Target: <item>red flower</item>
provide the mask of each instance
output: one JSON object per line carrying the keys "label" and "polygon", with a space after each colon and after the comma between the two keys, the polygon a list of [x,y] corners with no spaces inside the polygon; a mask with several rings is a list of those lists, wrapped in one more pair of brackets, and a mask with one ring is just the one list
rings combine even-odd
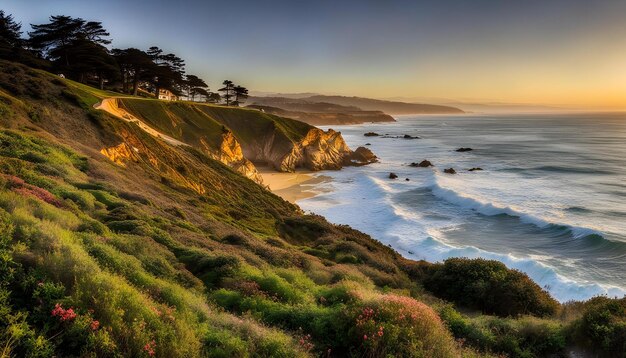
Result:
{"label": "red flower", "polygon": [[367,335],[364,335],[363,338],[363,340],[367,340],[368,336],[367,338]]}
{"label": "red flower", "polygon": [[143,348],[146,353],[150,356],[154,356],[156,354],[155,350],[156,346],[156,344],[154,340],[151,340],[153,341],[147,343]]}

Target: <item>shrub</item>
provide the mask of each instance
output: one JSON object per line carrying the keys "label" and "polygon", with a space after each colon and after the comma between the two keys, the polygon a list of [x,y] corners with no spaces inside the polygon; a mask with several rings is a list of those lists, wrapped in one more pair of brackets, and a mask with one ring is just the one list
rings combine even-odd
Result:
{"label": "shrub", "polygon": [[612,299],[600,296],[592,299],[586,303],[584,309],[582,317],[573,324],[574,334],[576,340],[603,352],[608,355],[621,357],[626,355],[626,298],[618,299]]}
{"label": "shrub", "polygon": [[408,297],[387,294],[385,295],[378,295],[373,299],[367,300],[348,311],[353,320],[353,325],[349,333],[352,341],[352,345],[369,357],[400,356],[407,357],[452,357],[457,356],[457,348],[454,340],[437,314],[429,307],[423,303]]}
{"label": "shrub", "polygon": [[463,306],[482,310],[484,312],[504,316],[527,314],[542,316],[554,315],[559,305],[546,291],[542,289],[525,274],[518,271],[509,269],[502,263],[497,261],[480,259],[452,258],[441,264],[432,265],[429,269],[429,273],[424,280],[424,287],[439,297],[449,300]]}
{"label": "shrub", "polygon": [[526,316],[518,319],[483,316],[472,318],[464,317],[450,305],[445,305],[439,309],[440,316],[446,324],[455,337],[480,350],[493,352],[513,357],[527,357],[557,355],[562,354],[566,344],[566,338],[564,326],[555,321]]}

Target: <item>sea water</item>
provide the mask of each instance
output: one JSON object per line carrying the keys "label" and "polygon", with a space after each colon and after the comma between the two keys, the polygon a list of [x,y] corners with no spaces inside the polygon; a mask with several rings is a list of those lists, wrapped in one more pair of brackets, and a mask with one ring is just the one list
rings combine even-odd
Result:
{"label": "sea water", "polygon": [[[352,149],[366,144],[380,159],[380,163],[322,173],[334,179],[314,185],[311,190],[321,192],[318,196],[297,202],[303,209],[322,215],[332,222],[349,225],[392,247],[406,257],[436,262],[451,257],[478,257],[499,260],[509,267],[523,271],[560,301],[587,299],[596,295],[623,296],[626,292],[626,113],[577,114],[518,115],[400,116],[395,123],[336,126]],[[434,168],[417,168],[408,165],[425,159],[432,161]],[[379,137],[365,137],[364,132],[379,132]],[[443,173],[445,168],[455,168],[457,175]],[[459,147],[471,147],[473,151],[457,152]],[[421,137],[417,139],[394,138],[406,135]],[[399,176],[394,181],[388,177],[391,171]],[[483,171],[467,171],[478,166]]]}

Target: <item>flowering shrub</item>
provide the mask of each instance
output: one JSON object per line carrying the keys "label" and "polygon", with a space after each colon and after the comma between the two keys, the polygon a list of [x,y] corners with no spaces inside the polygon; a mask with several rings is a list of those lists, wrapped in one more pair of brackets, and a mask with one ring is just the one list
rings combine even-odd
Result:
{"label": "flowering shrub", "polygon": [[92,320],[92,321],[90,325],[91,330],[94,331],[99,330],[97,329],[101,326],[100,325],[99,321],[95,320]]}
{"label": "flowering shrub", "polygon": [[438,315],[427,305],[408,297],[387,294],[378,296],[372,300],[367,300],[356,309],[352,309],[351,313],[354,318],[354,324],[351,335],[361,342],[354,344],[360,346],[365,356],[372,357],[394,355],[403,355],[410,351],[417,356],[449,357],[455,355],[456,347],[454,340],[443,324]]}
{"label": "flowering shrub", "polygon": [[154,356],[156,353],[155,349],[156,347],[156,342],[153,340],[147,343],[146,344],[143,349],[149,356]]}
{"label": "flowering shrub", "polygon": [[16,176],[10,175],[3,175],[3,178],[6,180],[7,186],[17,193],[24,196],[31,196],[55,206],[60,207],[63,205],[53,194],[46,190],[42,188],[27,183],[22,179]]}
{"label": "flowering shrub", "polygon": [[72,321],[75,319],[77,315],[72,307],[68,309],[64,309],[61,305],[57,303],[51,313],[52,317],[58,317],[61,322],[65,322]]}
{"label": "flowering shrub", "polygon": [[307,335],[303,335],[298,341],[299,346],[305,351],[309,352],[310,351],[314,349],[314,345],[311,341],[311,335],[309,334],[305,334]]}

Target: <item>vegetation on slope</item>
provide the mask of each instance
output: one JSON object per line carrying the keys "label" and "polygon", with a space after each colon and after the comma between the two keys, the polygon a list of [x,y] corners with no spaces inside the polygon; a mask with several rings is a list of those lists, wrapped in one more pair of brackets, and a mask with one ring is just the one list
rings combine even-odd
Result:
{"label": "vegetation on slope", "polygon": [[273,135],[283,136],[287,141],[296,142],[302,139],[313,127],[304,123],[272,115],[268,115],[258,111],[224,107],[215,105],[183,102],[169,102],[141,99],[123,98],[119,100],[126,110],[162,132],[189,143],[198,143],[208,135],[209,142],[218,145],[221,138],[221,128],[227,128],[232,130],[239,141],[245,145],[258,141],[261,136]]}
{"label": "vegetation on slope", "polygon": [[[302,214],[297,208],[193,148],[171,146],[145,133],[135,125],[92,109],[90,105],[101,94],[23,66],[2,62],[0,68],[0,346],[6,356],[144,356],[177,357],[212,356],[398,356],[437,357],[478,356],[492,353],[520,357],[562,354],[567,345],[579,341],[607,354],[623,355],[624,301],[601,298],[582,303],[559,306],[523,274],[506,269],[493,262],[461,260],[440,264],[410,261],[366,235],[345,226],[332,225],[320,217]],[[117,165],[100,154],[100,149],[122,143],[137,149],[126,166]],[[528,295],[499,296],[478,307],[475,303],[508,287],[515,287]],[[442,295],[466,314],[434,296],[456,277],[456,288]],[[476,272],[468,286],[476,289],[464,290],[459,272]],[[470,308],[511,316],[503,317],[488,316]],[[207,107],[228,116],[230,109]],[[504,302],[511,305],[507,312],[500,310]],[[549,311],[533,309],[547,305]],[[577,337],[589,337],[588,343]]]}

